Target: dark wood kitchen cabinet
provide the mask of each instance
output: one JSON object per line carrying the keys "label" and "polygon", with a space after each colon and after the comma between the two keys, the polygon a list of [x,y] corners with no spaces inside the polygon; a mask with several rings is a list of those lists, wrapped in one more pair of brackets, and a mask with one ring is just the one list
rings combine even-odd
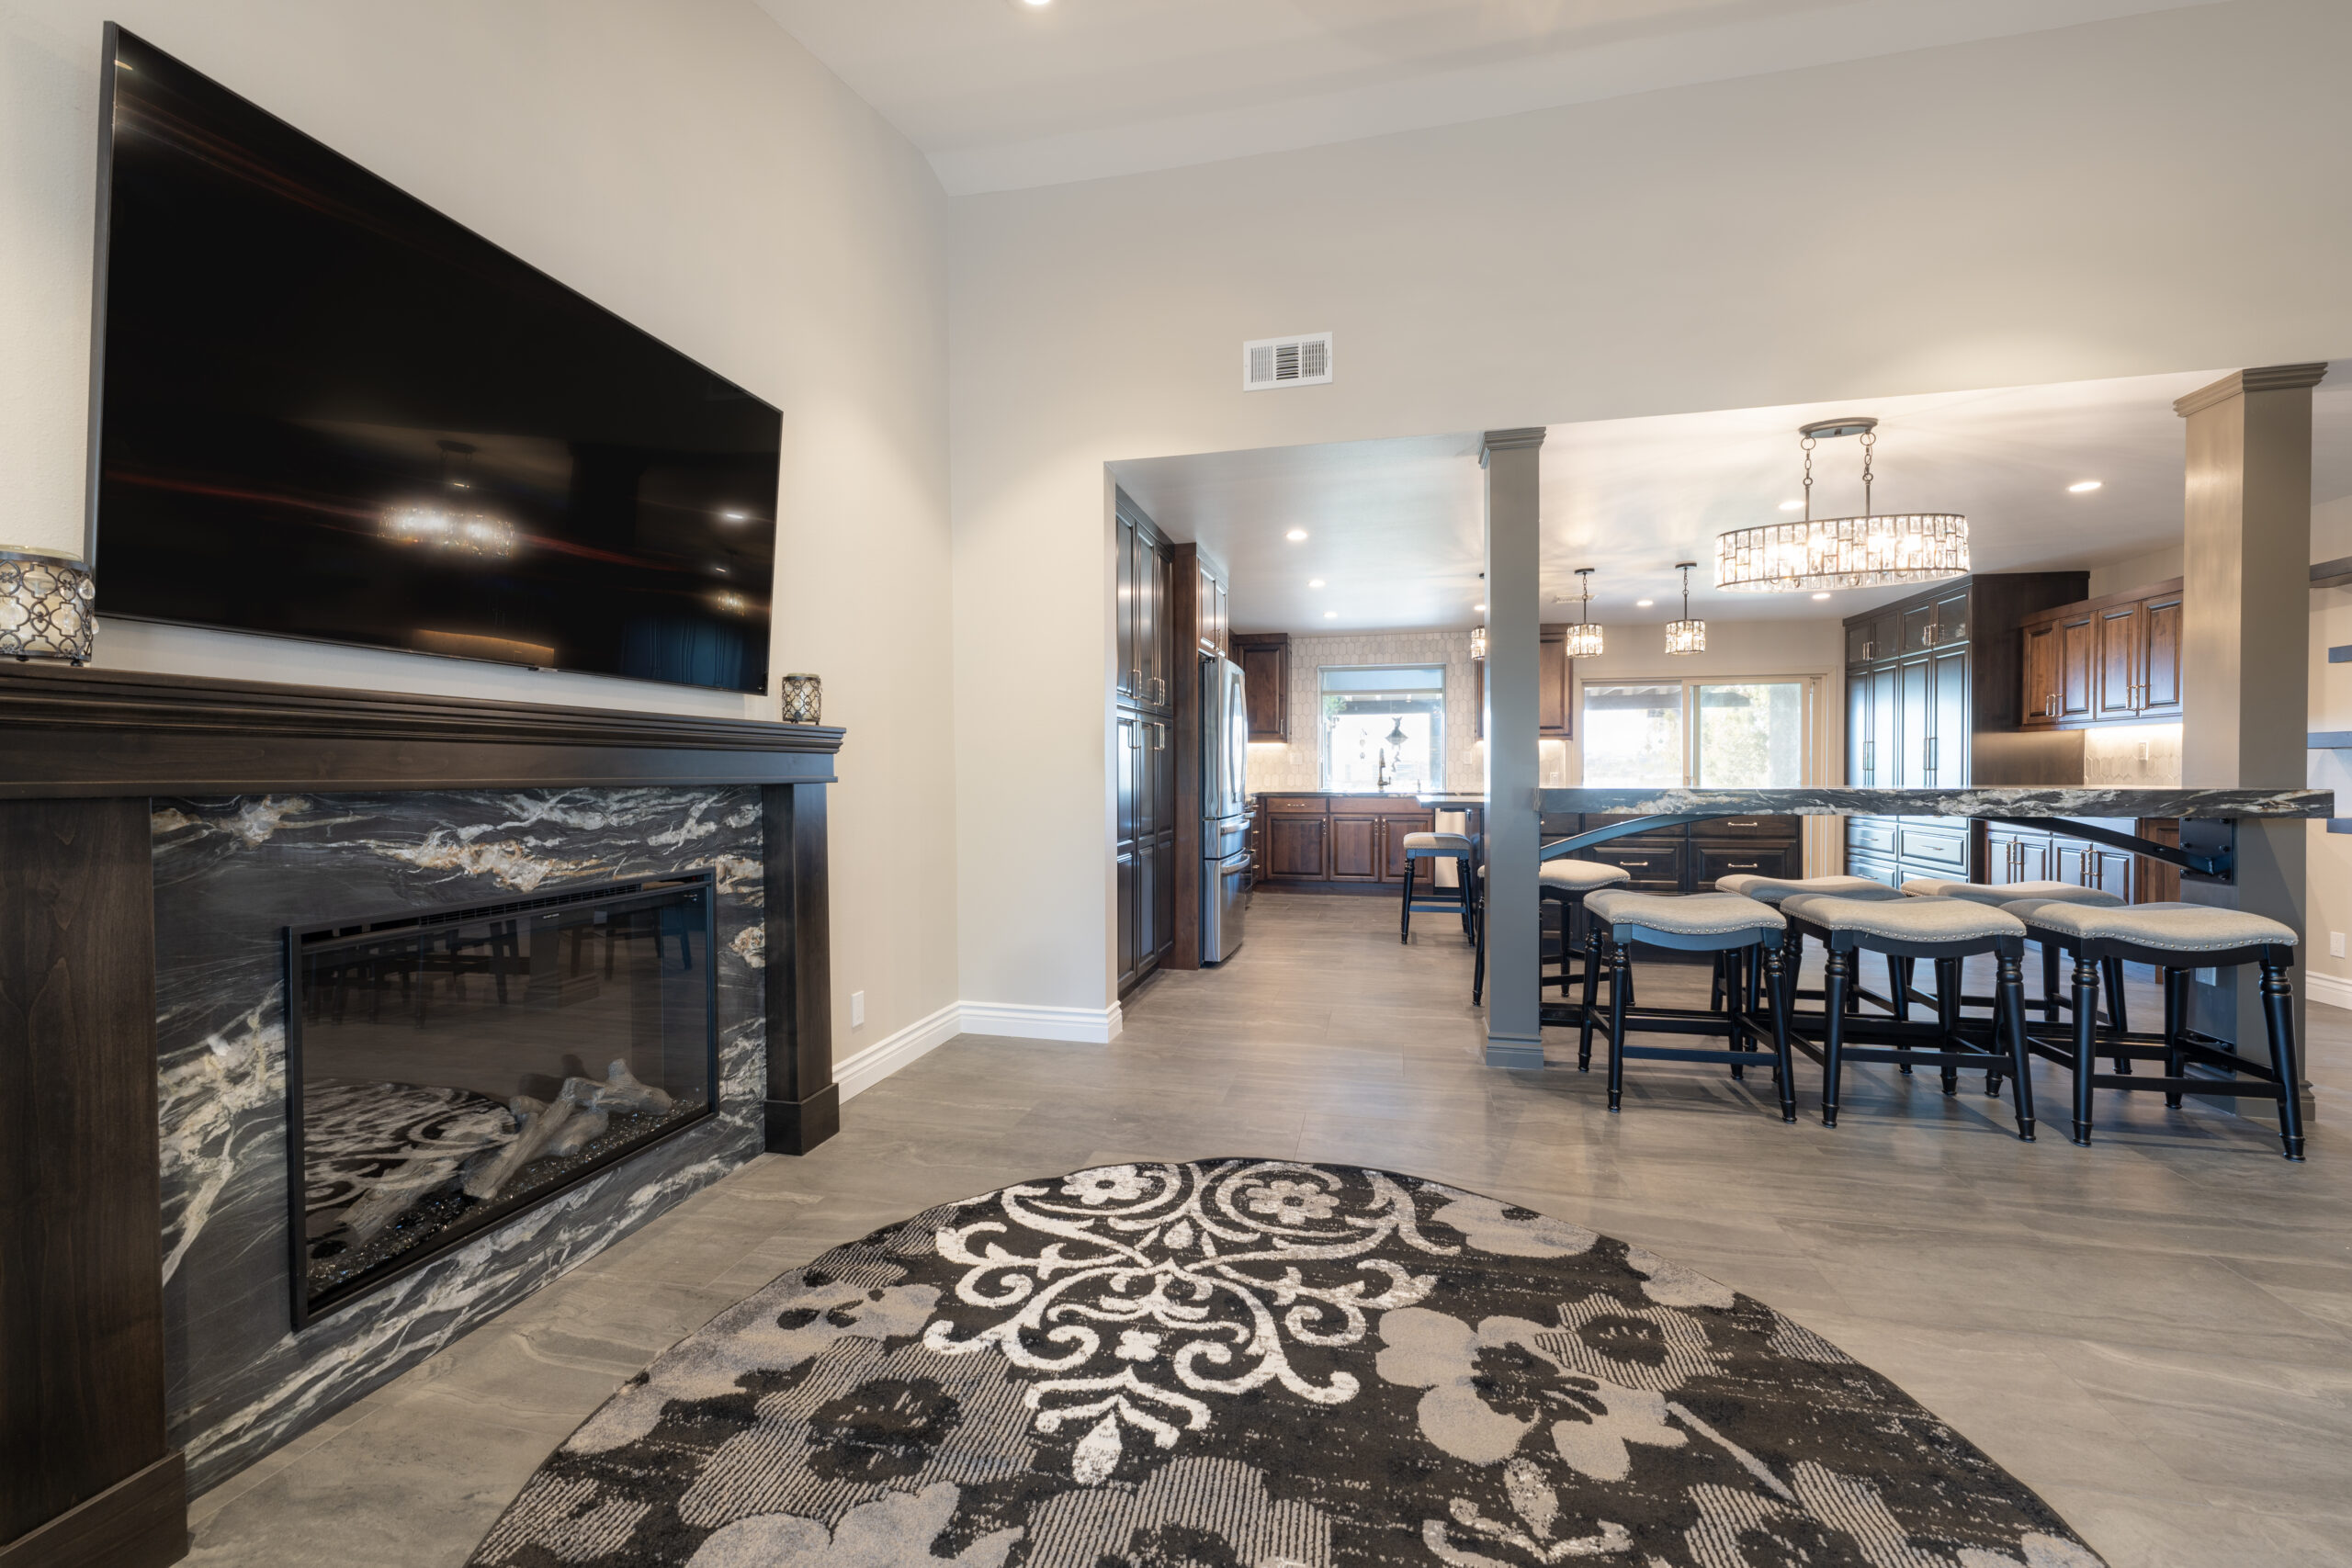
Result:
{"label": "dark wood kitchen cabinet", "polygon": [[1287,742],[1289,739],[1289,634],[1285,633],[1231,634],[1232,657],[1243,669],[1250,741]]}
{"label": "dark wood kitchen cabinet", "polygon": [[[1396,893],[1406,872],[1405,841],[1408,834],[1432,830],[1434,813],[1409,795],[1354,795],[1299,793],[1259,795],[1258,815],[1265,847],[1258,886],[1303,891]],[[1464,814],[1472,835],[1478,833],[1483,810],[1475,805],[1445,807]],[[1426,861],[1416,874],[1417,884],[1425,886],[1431,869]]]}
{"label": "dark wood kitchen cabinet", "polygon": [[1180,874],[1177,825],[1182,816],[1176,740],[1178,669],[1191,667],[1191,648],[1176,639],[1174,551],[1152,522],[1123,491],[1115,495],[1114,520],[1116,665],[1113,746],[1116,789],[1117,976],[1123,994],[1172,958],[1179,936]]}
{"label": "dark wood kitchen cabinet", "polygon": [[2181,579],[2057,607],[2027,622],[2021,630],[2029,653],[2022,671],[2021,729],[2048,729],[2177,719],[2181,712],[2182,582]]}
{"label": "dark wood kitchen cabinet", "polygon": [[1173,547],[1173,561],[1177,581],[1176,615],[1182,625],[1180,637],[1193,652],[1227,656],[1231,650],[1227,604],[1229,578],[1224,567],[1190,542]]}
{"label": "dark wood kitchen cabinet", "polygon": [[1116,495],[1114,549],[1115,561],[1116,699],[1123,704],[1161,711],[1173,707],[1176,641],[1172,616],[1173,551],[1153,524],[1122,491]]}
{"label": "dark wood kitchen cabinet", "polygon": [[1311,816],[1295,814],[1276,814],[1265,818],[1267,852],[1265,881],[1328,881],[1328,845],[1329,824],[1328,817],[1319,813]]}
{"label": "dark wood kitchen cabinet", "polygon": [[[1568,626],[1549,624],[1540,626],[1538,648],[1538,735],[1543,738],[1566,739],[1571,737],[1573,721],[1573,661],[1567,656],[1566,642]],[[1473,697],[1474,724],[1476,739],[1485,739],[1486,664],[1483,660],[1473,660],[1474,689]]]}
{"label": "dark wood kitchen cabinet", "polygon": [[[2026,882],[2052,881],[2101,889],[2129,903],[2169,902],[2178,892],[2177,872],[2165,863],[2070,837],[2055,830],[1988,823],[1984,825],[1984,869],[1979,880],[1997,886]],[[2179,827],[2174,819],[2088,819],[2092,825],[2177,845]]]}

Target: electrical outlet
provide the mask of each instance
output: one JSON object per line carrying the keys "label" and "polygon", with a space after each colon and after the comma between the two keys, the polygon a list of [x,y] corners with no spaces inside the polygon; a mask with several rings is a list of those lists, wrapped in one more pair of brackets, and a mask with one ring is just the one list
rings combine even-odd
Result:
{"label": "electrical outlet", "polygon": [[2346,933],[2338,931],[2330,932],[2330,956],[2336,958],[2343,958],[2346,956]]}
{"label": "electrical outlet", "polygon": [[865,994],[862,990],[850,993],[850,1023],[853,1028],[861,1027],[865,1021]]}

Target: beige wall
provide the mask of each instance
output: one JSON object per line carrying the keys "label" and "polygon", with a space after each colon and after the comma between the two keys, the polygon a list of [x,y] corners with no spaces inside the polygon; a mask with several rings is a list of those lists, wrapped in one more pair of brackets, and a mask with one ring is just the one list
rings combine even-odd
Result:
{"label": "beige wall", "polygon": [[[1135,177],[955,200],[950,206],[964,996],[1100,1009],[1111,997],[1106,461],[1141,457],[2317,358],[2352,348],[2352,205],[2312,197],[2352,185],[2352,147],[2337,110],[2352,9],[2335,0],[2248,0]],[[1333,385],[1250,395],[1237,389],[1242,339],[1321,329],[1336,333]],[[1027,825],[1019,858],[993,847],[1012,820]],[[1023,693],[1020,724],[1001,720],[1005,691]]]}
{"label": "beige wall", "polygon": [[[72,547],[81,540],[95,141],[101,20],[113,18],[782,408],[785,412],[775,668],[822,673],[828,720],[849,727],[832,817],[835,1049],[843,1055],[955,999],[952,828],[940,803],[953,786],[946,495],[944,201],[922,158],[748,0],[413,0],[368,5],[351,0],[7,0],[0,14],[0,542]],[[774,716],[774,699],[115,623],[99,638],[103,664],[634,708]],[[847,1029],[847,993],[865,990],[866,1026]]]}

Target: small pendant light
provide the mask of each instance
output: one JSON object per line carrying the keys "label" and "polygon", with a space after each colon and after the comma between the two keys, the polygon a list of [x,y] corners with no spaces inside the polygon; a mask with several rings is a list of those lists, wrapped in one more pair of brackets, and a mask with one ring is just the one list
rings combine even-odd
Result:
{"label": "small pendant light", "polygon": [[1590,592],[1589,581],[1594,568],[1576,569],[1580,581],[1580,603],[1579,621],[1567,629],[1565,639],[1565,654],[1571,660],[1599,658],[1603,652],[1603,627],[1589,621]]}
{"label": "small pendant light", "polygon": [[1666,624],[1666,652],[1670,655],[1686,655],[1705,651],[1705,628],[1704,621],[1690,618],[1688,600],[1690,570],[1698,563],[1687,561],[1676,564],[1683,575],[1682,589],[1683,618]]}

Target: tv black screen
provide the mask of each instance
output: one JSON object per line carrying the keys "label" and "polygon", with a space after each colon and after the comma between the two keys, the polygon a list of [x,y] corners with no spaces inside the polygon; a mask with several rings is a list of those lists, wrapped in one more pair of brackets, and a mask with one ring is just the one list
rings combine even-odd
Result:
{"label": "tv black screen", "polygon": [[781,415],[777,410],[136,37],[110,28],[98,233],[92,495],[99,620],[124,616],[748,692],[766,690]]}

